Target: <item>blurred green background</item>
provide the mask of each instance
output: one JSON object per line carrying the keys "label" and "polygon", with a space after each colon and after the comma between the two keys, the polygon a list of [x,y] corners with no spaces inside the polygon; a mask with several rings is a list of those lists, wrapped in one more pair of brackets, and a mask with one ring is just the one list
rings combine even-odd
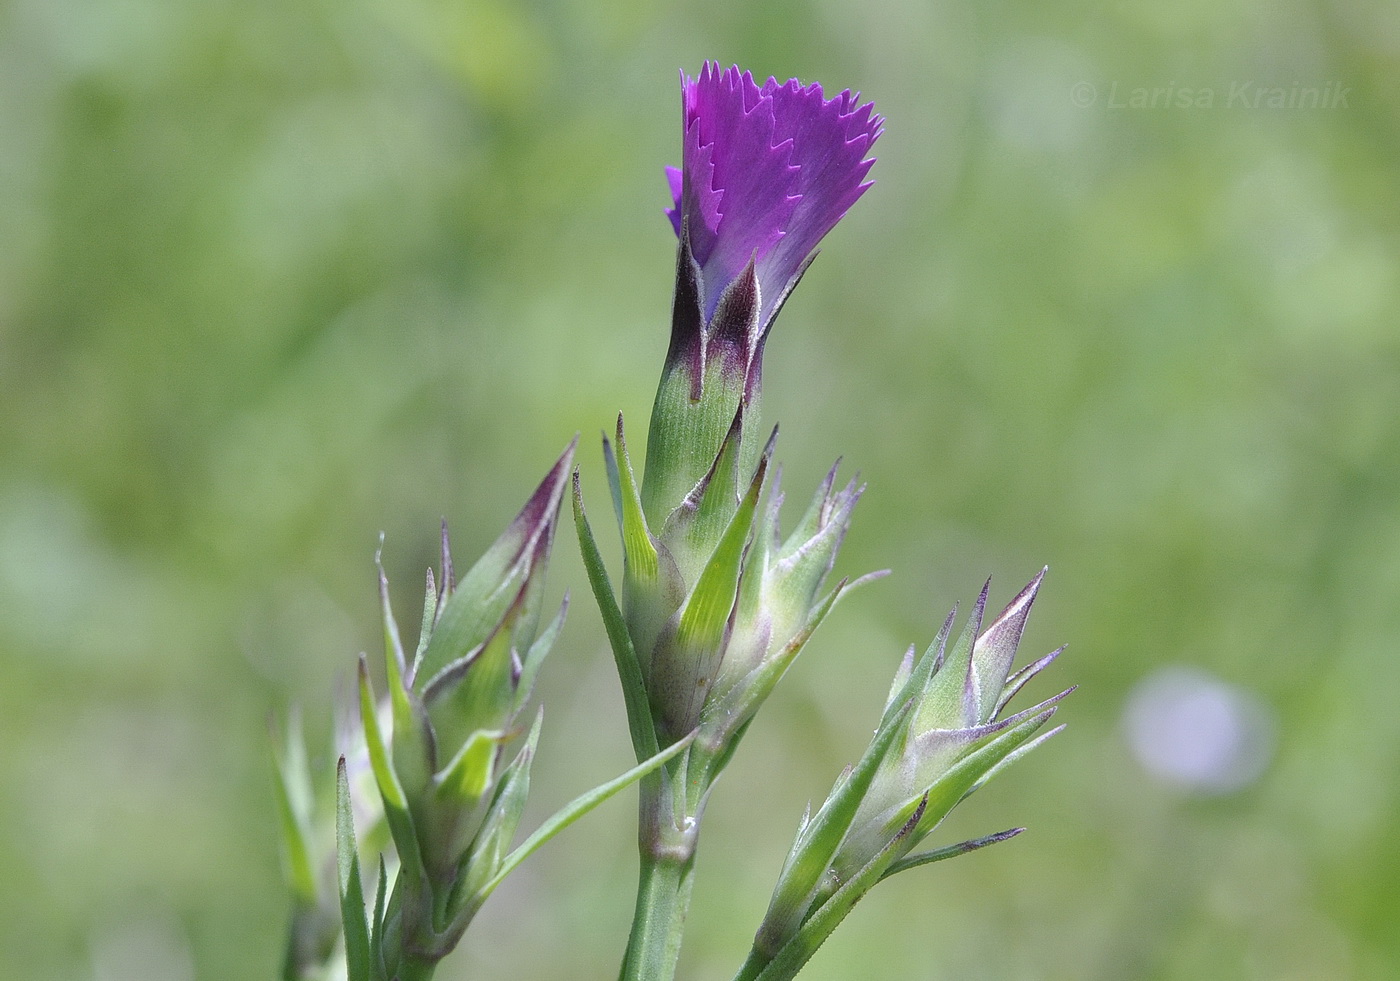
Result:
{"label": "blurred green background", "polygon": [[[765,414],[780,423],[789,496],[801,499],[838,453],[869,482],[839,569],[893,568],[896,575],[853,596],[822,630],[758,721],[711,807],[682,976],[723,981],[739,966],[800,813],[864,747],[899,655],[990,576],[1001,604],[1045,562],[1052,566],[1023,650],[1072,646],[1035,692],[1081,683],[1060,716],[1071,728],[958,811],[945,840],[1027,824],[1016,842],[884,883],[843,925],[803,977],[835,979],[1328,979],[1400,977],[1400,335],[1400,86],[1400,7],[1391,0],[1299,0],[1047,5],[1026,0],[652,5],[635,0],[8,0],[0,20],[0,978],[170,981],[272,978],[285,936],[266,730],[269,717],[301,704],[322,766],[356,653],[377,643],[372,557],[379,531],[407,621],[444,514],[463,565],[491,540],[576,430],[595,522],[608,517],[596,433],[623,409],[640,441],[666,339],[674,251],[661,166],[679,159],[677,73],[707,59],[863,91],[888,118],[872,189],[831,237],[768,345]],[[615,973],[634,899],[633,797],[612,802],[534,858],[493,899],[442,978],[606,979]],[[631,762],[619,694],[571,536],[562,534],[550,582],[578,600],[541,685],[548,712],[528,823]],[[1139,684],[1172,665],[1205,670],[1258,722],[1259,749],[1228,792],[1152,775],[1125,735]],[[1240,86],[1331,89],[1345,104],[1288,110],[1226,102]],[[1131,108],[1134,88],[1213,91],[1211,108]],[[1158,734],[1168,753],[1212,734],[1189,712]]]}

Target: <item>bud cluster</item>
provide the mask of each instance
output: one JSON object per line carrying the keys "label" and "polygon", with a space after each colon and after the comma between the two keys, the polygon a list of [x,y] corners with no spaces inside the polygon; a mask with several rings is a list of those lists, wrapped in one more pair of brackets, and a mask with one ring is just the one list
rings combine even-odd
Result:
{"label": "bud cluster", "polygon": [[[573,451],[570,445],[505,532],[459,581],[455,575],[445,528],[440,574],[429,571],[419,641],[412,657],[407,656],[390,606],[387,579],[379,570],[390,725],[382,729],[365,660],[360,663],[361,716],[371,763],[400,865],[392,903],[377,900],[371,936],[395,937],[407,961],[431,964],[449,952],[498,880],[525,805],[531,761],[539,731],[538,714],[521,748],[507,764],[504,748],[522,733],[518,721],[539,668],[560,629],[567,604],[540,630],[545,573]],[[388,978],[411,969],[411,964],[375,964]]]}
{"label": "bud cluster", "polygon": [[[539,669],[561,629],[569,599],[542,627],[545,573],[575,447],[571,443],[507,529],[460,580],[455,575],[445,529],[440,573],[429,571],[419,641],[412,657],[407,656],[390,606],[387,579],[380,568],[380,598],[384,627],[387,706],[377,705],[364,658],[359,671],[360,716],[369,764],[398,862],[391,893],[387,863],[380,859],[377,890],[367,923],[347,762],[341,758],[337,796],[338,867],[343,934],[350,981],[413,981],[430,977],[438,961],[453,949],[488,896],[523,859],[577,818],[688,747],[684,741],[571,802],[516,848],[511,848],[529,793],[531,765],[543,716],[537,712],[527,734],[520,721]],[[524,734],[524,742],[507,763],[507,747]]]}
{"label": "bud cluster", "polygon": [[1012,838],[1020,828],[910,856],[956,805],[1013,762],[1061,730],[1041,731],[1072,687],[1018,714],[1002,717],[1003,709],[1019,690],[1059,655],[1060,648],[1015,672],[1010,671],[1030,609],[1045,573],[1041,571],[985,630],[981,628],[989,588],[984,586],[971,617],[950,650],[948,644],[956,613],[949,615],[934,642],[917,660],[911,646],[897,673],[878,729],[861,761],[845,772],[816,814],[804,816],[741,979],[760,978],[771,981],[792,976],[859,899],[883,877]]}

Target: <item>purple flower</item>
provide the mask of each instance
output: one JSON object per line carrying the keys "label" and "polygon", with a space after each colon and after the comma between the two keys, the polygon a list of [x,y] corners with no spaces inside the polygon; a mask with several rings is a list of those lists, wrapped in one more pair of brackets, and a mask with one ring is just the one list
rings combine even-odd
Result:
{"label": "purple flower", "polygon": [[669,213],[680,241],[670,343],[652,413],[641,499],[648,522],[664,537],[667,518],[700,486],[732,436],[738,445],[738,487],[748,485],[767,437],[760,429],[759,405],[763,346],[773,322],[824,236],[870,185],[865,179],[874,161],[867,156],[884,120],[848,90],[828,100],[819,85],[802,86],[798,80],[757,84],[750,73],[708,62],[694,80],[682,74],[683,169],[667,168],[675,206]]}
{"label": "purple flower", "polygon": [[[667,168],[675,207],[668,212],[682,245],[671,355],[703,358],[708,339],[731,338],[744,354],[742,366],[746,374],[788,292],[799,279],[821,239],[871,184],[863,180],[875,160],[866,155],[881,131],[883,119],[849,90],[827,100],[818,84],[803,87],[796,78],[782,83],[771,77],[761,87],[737,66],[721,71],[717,62],[708,62],[695,80],[682,75],[684,135],[683,169]],[[727,290],[733,299],[719,309]]]}

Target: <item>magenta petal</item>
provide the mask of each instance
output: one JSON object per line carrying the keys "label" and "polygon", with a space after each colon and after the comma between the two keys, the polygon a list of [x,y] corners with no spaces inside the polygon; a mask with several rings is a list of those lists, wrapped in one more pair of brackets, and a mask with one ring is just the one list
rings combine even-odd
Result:
{"label": "magenta petal", "polygon": [[683,76],[684,164],[678,187],[674,169],[667,170],[676,207],[668,213],[679,235],[685,218],[692,253],[700,270],[703,317],[708,323],[720,295],[752,259],[756,265],[761,296],[760,326],[765,332],[780,300],[818,244],[869,185],[864,180],[874,160],[865,156],[880,132],[883,120],[849,91],[825,100],[820,85],[803,86],[795,78],[783,84],[771,78],[760,88],[750,74],[733,67],[723,71],[712,61],[693,79]]}

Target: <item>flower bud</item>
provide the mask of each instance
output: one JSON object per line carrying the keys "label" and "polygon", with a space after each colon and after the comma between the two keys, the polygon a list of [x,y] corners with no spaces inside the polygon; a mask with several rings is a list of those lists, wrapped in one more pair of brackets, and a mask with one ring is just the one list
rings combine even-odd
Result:
{"label": "flower bud", "polygon": [[763,348],[775,318],[815,254],[817,245],[870,185],[864,179],[874,161],[866,155],[879,135],[884,120],[849,90],[826,100],[819,85],[803,86],[795,79],[757,84],[750,73],[708,62],[696,78],[683,77],[683,167],[667,171],[674,206],[668,212],[679,241],[670,344],[652,415],[642,498],[647,520],[656,528],[697,485],[718,455],[732,421],[741,420],[740,473],[753,474],[759,453],[758,428]]}
{"label": "flower bud", "polygon": [[1044,574],[1043,570],[984,631],[981,624],[988,591],[984,586],[972,616],[954,645],[947,647],[955,615],[950,615],[932,646],[917,660],[911,647],[897,673],[879,728],[861,761],[846,772],[815,817],[804,819],[755,942],[754,957],[766,962],[794,943],[803,951],[829,933],[845,912],[877,881],[896,872],[1011,837],[1014,831],[916,856],[908,855],[960,801],[984,784],[1001,769],[1059,731],[1040,732],[1070,689],[1016,715],[999,718],[1007,702],[1024,684],[1058,656],[1059,649],[1013,674],[1009,673],[1029,611]]}
{"label": "flower bud", "polygon": [[624,546],[622,611],[658,742],[665,746],[700,726],[699,747],[723,755],[847,584],[822,592],[860,491],[854,482],[836,491],[832,472],[800,526],[785,539],[779,534],[778,515],[782,497],[771,461],[776,431],[760,443],[759,403],[763,347],[775,318],[826,234],[868,187],[869,151],[883,120],[849,91],[827,100],[819,86],[769,80],[761,86],[747,73],[707,63],[695,80],[683,76],[683,169],[668,171],[674,206],[669,213],[679,241],[670,344],[653,408],[643,481],[636,483],[619,418],[616,455],[604,445]]}
{"label": "flower bud", "polygon": [[570,445],[504,533],[459,581],[455,576],[445,527],[439,577],[429,570],[420,639],[412,658],[406,656],[389,603],[387,579],[380,573],[390,711],[387,732],[383,732],[364,660],[360,667],[361,719],[387,822],[401,863],[397,914],[409,946],[430,958],[451,949],[484,895],[480,889],[494,879],[521,816],[539,720],[512,761],[502,766],[505,746],[522,733],[518,718],[532,690],[535,675],[561,627],[568,601],[542,630],[540,626],[546,568],[575,446]]}

